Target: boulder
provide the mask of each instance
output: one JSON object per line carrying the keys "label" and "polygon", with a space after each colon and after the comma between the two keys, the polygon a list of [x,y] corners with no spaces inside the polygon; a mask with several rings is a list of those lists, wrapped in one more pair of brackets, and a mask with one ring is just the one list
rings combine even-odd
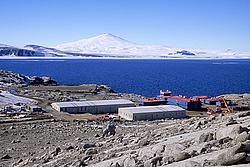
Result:
{"label": "boulder", "polygon": [[234,120],[231,116],[226,124],[226,126],[233,125],[233,124],[237,124],[237,122],[238,121]]}
{"label": "boulder", "polygon": [[219,140],[224,138],[229,137],[233,139],[235,139],[239,134],[243,132],[243,128],[239,125],[233,125],[223,128],[221,128],[216,131],[216,139]]}
{"label": "boulder", "polygon": [[189,154],[191,157],[195,157],[195,156],[199,155],[199,154],[197,150],[193,150],[189,152]]}
{"label": "boulder", "polygon": [[238,144],[240,142],[244,142],[249,139],[250,139],[250,134],[246,133],[248,132],[244,132],[240,134],[235,138],[235,140]]}
{"label": "boulder", "polygon": [[12,157],[10,155],[6,154],[0,158],[3,160],[3,159],[7,160],[5,159],[11,159]]}
{"label": "boulder", "polygon": [[50,152],[50,155],[55,156],[56,156],[61,152],[61,148],[60,147],[56,147],[53,151]]}
{"label": "boulder", "polygon": [[246,163],[250,163],[250,154],[247,154],[245,161]]}
{"label": "boulder", "polygon": [[154,157],[158,156],[164,152],[165,146],[160,144],[158,144],[148,147],[144,147],[140,149],[139,148],[138,155],[138,159],[145,161]]}
{"label": "boulder", "polygon": [[145,160],[144,167],[156,167],[162,165],[162,158],[164,157],[160,156],[155,156],[157,157],[154,157],[146,161]]}
{"label": "boulder", "polygon": [[70,145],[71,146],[66,147],[67,152],[68,151],[74,149],[74,147]]}
{"label": "boulder", "polygon": [[202,124],[201,121],[199,121],[194,125],[194,129],[196,129],[200,128],[201,124]]}
{"label": "boulder", "polygon": [[141,139],[143,140],[140,140],[138,144],[140,147],[148,145],[150,143],[149,140],[145,139]]}
{"label": "boulder", "polygon": [[176,162],[181,161],[187,159],[191,157],[187,152],[183,152],[173,155],[175,163]]}
{"label": "boulder", "polygon": [[185,165],[185,167],[202,167],[203,165],[195,161],[188,161]]}
{"label": "boulder", "polygon": [[95,147],[96,147],[96,145],[92,143],[87,143],[83,144],[83,146],[84,149]]}
{"label": "boulder", "polygon": [[9,130],[10,129],[17,129],[13,126],[10,126]]}
{"label": "boulder", "polygon": [[162,160],[164,164],[169,164],[174,162],[174,157],[170,156],[165,156],[165,158],[164,156]]}
{"label": "boulder", "polygon": [[97,154],[98,153],[97,149],[93,148],[90,148],[86,150],[85,154],[88,155]]}
{"label": "boulder", "polygon": [[229,137],[224,137],[226,138],[222,138],[219,140],[219,144],[224,144],[229,142],[233,140]]}
{"label": "boulder", "polygon": [[204,134],[200,135],[199,139],[199,143],[207,142],[213,140],[214,139],[213,134],[214,133],[202,133]]}
{"label": "boulder", "polygon": [[202,121],[201,119],[201,124],[204,125],[208,123],[209,122],[205,119],[203,119]]}
{"label": "boulder", "polygon": [[248,140],[243,143],[244,147],[244,151],[248,153],[250,153],[250,140]]}
{"label": "boulder", "polygon": [[219,155],[216,160],[216,164],[219,165],[232,165],[236,164],[245,159],[247,155],[244,151],[244,145],[240,143],[240,144],[235,145],[237,146],[232,147],[225,152]]}
{"label": "boulder", "polygon": [[218,141],[216,140],[212,140],[212,141],[200,143],[201,144],[195,144],[184,150],[192,157],[202,154],[207,153],[212,151],[211,148],[218,145]]}
{"label": "boulder", "polygon": [[119,162],[114,162],[113,164],[113,162],[108,166],[111,167],[122,167],[122,164],[121,166]]}
{"label": "boulder", "polygon": [[184,151],[186,148],[183,144],[175,143],[174,143],[170,145],[166,145],[164,150],[163,155],[165,157],[174,156],[172,155],[178,154]]}
{"label": "boulder", "polygon": [[250,116],[250,111],[245,111],[247,112],[240,112],[238,115],[239,118],[243,117]]}
{"label": "boulder", "polygon": [[123,166],[126,167],[136,167],[136,162],[134,158],[133,157],[129,157],[125,159],[123,163]]}

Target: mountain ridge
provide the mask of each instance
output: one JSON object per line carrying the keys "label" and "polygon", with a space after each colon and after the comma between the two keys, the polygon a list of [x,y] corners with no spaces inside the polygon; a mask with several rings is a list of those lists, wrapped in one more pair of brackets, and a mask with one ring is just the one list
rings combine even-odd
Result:
{"label": "mountain ridge", "polygon": [[20,48],[3,44],[0,44],[0,57],[57,57],[82,58],[86,57],[101,58],[144,58],[148,59],[153,58],[178,58],[189,59],[187,58],[196,59],[220,59],[224,58],[228,59],[239,58],[250,58],[250,53],[237,52],[230,49],[223,51],[211,51],[190,49],[178,48],[171,47],[163,45],[148,45],[135,43],[109,33],[105,33],[100,35],[88,38],[84,38],[76,41],[61,44],[54,47],[48,47],[37,45],[30,44]]}
{"label": "mountain ridge", "polygon": [[155,57],[180,58],[186,58],[182,56],[188,56],[187,58],[211,58],[209,57],[216,58],[228,58],[226,57],[232,58],[245,57],[250,58],[250,53],[239,53],[231,50],[219,51],[210,51],[190,49],[176,48],[163,45],[149,45],[134,43],[109,33],[105,33],[94,37],[81,39],[76,41],[62,44],[55,46],[54,48],[65,51],[80,53],[101,54],[127,55],[132,56],[147,57],[151,56]]}

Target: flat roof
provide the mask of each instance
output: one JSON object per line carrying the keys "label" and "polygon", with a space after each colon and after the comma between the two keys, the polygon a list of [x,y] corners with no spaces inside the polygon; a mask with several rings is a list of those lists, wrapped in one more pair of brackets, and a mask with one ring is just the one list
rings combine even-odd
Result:
{"label": "flat roof", "polygon": [[132,113],[142,113],[157,112],[161,112],[176,111],[184,111],[186,110],[178,106],[172,105],[161,105],[159,106],[148,106],[134,107],[130,107],[120,108],[120,110],[124,110]]}
{"label": "flat roof", "polygon": [[98,106],[113,105],[130,104],[135,104],[132,101],[124,99],[118,99],[114,100],[103,100],[87,101],[79,101],[63,102],[58,102],[50,104],[52,105],[57,105],[59,107],[77,107],[94,106]]}

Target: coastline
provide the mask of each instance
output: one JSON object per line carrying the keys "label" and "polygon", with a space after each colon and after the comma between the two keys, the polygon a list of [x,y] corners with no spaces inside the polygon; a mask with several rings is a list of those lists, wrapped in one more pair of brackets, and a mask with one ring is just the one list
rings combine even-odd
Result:
{"label": "coastline", "polygon": [[48,60],[75,60],[80,59],[78,60],[89,59],[100,59],[100,60],[104,59],[124,60],[250,60],[250,57],[226,57],[212,58],[214,57],[202,58],[198,57],[198,58],[178,57],[172,57],[174,58],[168,57],[147,57],[117,57],[104,57],[106,56],[100,57],[14,57],[4,56],[0,56],[0,60],[22,60],[29,59]]}

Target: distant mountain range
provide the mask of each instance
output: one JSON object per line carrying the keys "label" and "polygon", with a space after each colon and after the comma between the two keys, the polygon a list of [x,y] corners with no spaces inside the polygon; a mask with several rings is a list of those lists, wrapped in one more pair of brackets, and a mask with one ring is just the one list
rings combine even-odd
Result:
{"label": "distant mountain range", "polygon": [[250,58],[250,53],[241,53],[230,50],[227,50],[223,52],[213,51],[205,51],[190,49],[184,49],[174,48],[166,46],[156,45],[144,45],[131,42],[111,34],[103,34],[98,36],[86,39],[82,39],[77,41],[63,44],[53,47],[47,47],[36,45],[27,45],[22,48],[0,44],[0,56],[5,57],[62,57],[79,58],[83,57],[104,58],[193,58],[191,59],[199,58],[197,59],[206,58]]}
{"label": "distant mountain range", "polygon": [[77,57],[100,57],[102,56],[86,54],[77,53],[73,53],[61,51],[53,48],[45,47],[37,45],[27,45],[23,47],[25,48],[19,48],[11,46],[0,44],[0,56],[8,58],[23,57],[28,57],[32,58],[39,57]]}

